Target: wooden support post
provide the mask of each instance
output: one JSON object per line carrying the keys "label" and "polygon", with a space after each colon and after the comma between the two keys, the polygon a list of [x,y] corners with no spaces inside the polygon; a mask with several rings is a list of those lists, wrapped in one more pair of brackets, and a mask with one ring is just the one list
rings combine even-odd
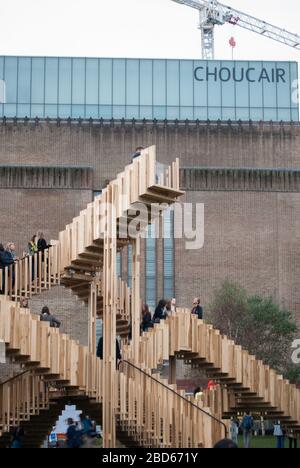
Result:
{"label": "wooden support post", "polygon": [[139,362],[139,344],[140,334],[141,312],[140,285],[140,254],[141,244],[140,237],[139,234],[133,243],[133,253],[132,276],[132,315],[131,319],[132,331],[132,339],[133,359],[136,364],[140,363]]}
{"label": "wooden support post", "polygon": [[116,254],[117,250],[116,233],[116,217],[115,213],[116,191],[114,185],[109,185],[103,203],[106,203],[106,229],[104,235],[104,260],[103,283],[103,305],[104,309],[103,316],[103,448],[114,448],[116,445],[116,415],[117,393],[116,383],[117,379],[116,372],[116,319],[117,301]]}
{"label": "wooden support post", "polygon": [[96,339],[96,329],[97,307],[97,288],[95,283],[90,284],[90,292],[88,300],[88,322],[88,344],[89,352],[96,355],[96,350],[97,346]]}
{"label": "wooden support post", "polygon": [[169,384],[176,384],[176,357],[174,356],[170,356],[169,359]]}

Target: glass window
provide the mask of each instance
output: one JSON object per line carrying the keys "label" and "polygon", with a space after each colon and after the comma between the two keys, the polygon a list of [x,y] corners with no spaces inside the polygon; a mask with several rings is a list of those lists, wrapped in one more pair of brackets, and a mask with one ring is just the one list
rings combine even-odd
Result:
{"label": "glass window", "polygon": [[127,60],[126,65],[126,104],[128,105],[139,106],[139,60]]}
{"label": "glass window", "polygon": [[153,118],[153,107],[151,106],[141,106],[140,109],[140,119],[147,119],[152,120]]}
{"label": "glass window", "polygon": [[172,60],[167,62],[167,105],[170,106],[179,106],[180,101],[179,96],[179,88],[180,90],[179,81],[179,61],[175,60]]}
{"label": "glass window", "polygon": [[[18,102],[23,104],[30,104],[31,100],[31,59],[26,57],[20,57],[18,63]],[[30,112],[26,115],[30,116]]]}
{"label": "glass window", "polygon": [[87,59],[86,62],[86,105],[98,105],[99,99],[99,59]]}
{"label": "glass window", "polygon": [[250,112],[249,107],[245,108],[237,108],[236,111],[236,119],[239,120],[245,121],[249,121],[250,117]]}
{"label": "glass window", "polygon": [[45,79],[45,58],[32,58],[32,62],[31,97],[31,102],[34,104],[44,104]]}
{"label": "glass window", "polygon": [[117,253],[116,262],[116,273],[118,277],[121,277],[121,270],[122,272],[121,266],[121,262],[122,256],[121,258],[121,253],[119,253],[121,252]]}
{"label": "glass window", "polygon": [[236,120],[236,115],[235,108],[233,107],[223,107],[222,110],[222,120]]}
{"label": "glass window", "polygon": [[0,57],[0,79],[2,79],[3,81],[4,77],[4,57]]}
{"label": "glass window", "polygon": [[89,118],[98,119],[99,117],[99,109],[98,105],[87,105],[86,108],[85,116],[89,119]]}
{"label": "glass window", "polygon": [[72,114],[71,105],[59,105],[58,108],[58,114],[60,118],[68,119],[68,118],[72,117]]}
{"label": "glass window", "polygon": [[206,121],[208,118],[208,108],[206,107],[195,107],[194,110],[194,119],[197,120]]}
{"label": "glass window", "polygon": [[195,61],[194,64],[194,105],[197,107],[203,107],[207,106],[208,102],[207,95],[207,86],[206,73],[206,69],[208,62],[206,61]]}
{"label": "glass window", "polygon": [[277,103],[278,107],[290,107],[291,97],[291,93],[290,84],[291,80],[290,73],[290,67],[289,63],[285,62],[277,62],[276,65],[276,70],[277,92]]}
{"label": "glass window", "polygon": [[193,106],[194,102],[193,88],[194,74],[193,61],[181,61],[180,64],[180,106]]}
{"label": "glass window", "polygon": [[99,84],[100,88],[99,93],[99,103],[103,105],[112,105],[112,59],[100,59],[100,77]]}
{"label": "glass window", "polygon": [[72,60],[67,58],[60,58],[59,61],[59,104],[71,104],[72,96]]}
{"label": "glass window", "polygon": [[56,105],[45,105],[45,117],[52,118],[57,118],[58,108],[58,106]]}
{"label": "glass window", "polygon": [[194,119],[194,111],[193,107],[181,107],[180,110],[180,119],[183,120],[187,120],[185,119],[192,120]]}
{"label": "glass window", "polygon": [[277,121],[277,109],[275,108],[271,109],[271,108],[269,109],[264,109],[264,115],[263,120],[268,121]]}
{"label": "glass window", "polygon": [[107,119],[111,119],[112,117],[112,106],[108,106],[102,105],[103,106],[99,106],[99,118]]}
{"label": "glass window", "polygon": [[[235,62],[234,69],[234,77],[236,81],[235,83],[236,95],[236,107],[249,107],[249,83],[246,77],[246,73],[249,66],[249,62],[244,61],[242,62]],[[249,116],[248,119],[249,121]]]}
{"label": "glass window", "polygon": [[278,110],[278,121],[290,121],[292,120],[291,113],[291,108],[285,109],[282,108]]}
{"label": "glass window", "polygon": [[126,119],[139,119],[139,107],[137,106],[126,106]]}
{"label": "glass window", "polygon": [[85,59],[73,59],[72,64],[72,104],[85,104]]}
{"label": "glass window", "polygon": [[264,116],[263,113],[263,109],[261,108],[251,108],[250,111],[250,119],[254,121],[259,121],[263,120]]}
{"label": "glass window", "polygon": [[[17,103],[17,79],[18,61],[16,57],[5,57],[5,70],[6,94],[6,103]],[[4,107],[4,113],[6,109],[13,109]],[[15,116],[16,114],[16,106],[15,108]],[[9,115],[7,114],[5,113],[5,115]]]}
{"label": "glass window", "polygon": [[124,106],[119,106],[115,105],[114,107],[113,105],[113,118],[116,119],[122,119],[126,117],[126,107]]}
{"label": "glass window", "polygon": [[133,287],[132,286],[132,275],[133,271],[132,267],[133,261],[133,250],[131,245],[129,245],[127,251],[127,283],[129,288]]}
{"label": "glass window", "polygon": [[299,110],[294,108],[291,110],[292,114],[292,120],[295,121],[299,121]]}
{"label": "glass window", "polygon": [[164,106],[166,103],[166,60],[155,60],[153,63],[153,104],[156,106]]}
{"label": "glass window", "polygon": [[56,104],[58,99],[58,58],[46,58],[45,69],[45,102],[48,104]]}
{"label": "glass window", "polygon": [[[219,74],[221,66],[221,62],[208,62],[207,82],[208,84],[208,106],[212,106],[219,107],[222,105],[221,100],[221,84],[222,82],[219,77]],[[210,112],[214,113],[213,111]]]}
{"label": "glass window", "polygon": [[72,105],[71,108],[72,114],[72,118],[82,118],[82,120],[85,116],[85,106],[83,105]]}
{"label": "glass window", "polygon": [[162,120],[166,119],[166,107],[160,106],[154,106],[153,109],[153,118],[158,120]]}
{"label": "glass window", "polygon": [[146,275],[145,273],[146,281],[146,302],[152,309],[154,312],[156,305],[157,296],[156,289],[156,242],[155,235],[156,229],[155,224],[148,227],[148,237],[146,240]]}
{"label": "glass window", "polygon": [[17,117],[19,118],[30,117],[30,104],[18,104],[17,109]]}
{"label": "glass window", "polygon": [[169,106],[168,108],[167,106],[167,119],[172,120],[179,119],[180,117],[180,112],[179,107],[173,107]]}
{"label": "glass window", "polygon": [[208,119],[211,120],[217,120],[222,119],[222,111],[221,107],[209,107],[208,110]]}
{"label": "glass window", "polygon": [[221,82],[222,94],[222,106],[230,108],[235,107],[235,82],[233,78],[233,62],[223,61],[221,63],[221,74],[223,81]]}
{"label": "glass window", "polygon": [[103,335],[103,320],[98,318],[96,320],[96,341],[97,345],[100,339]]}
{"label": "glass window", "polygon": [[174,297],[174,221],[173,212],[169,210],[170,211],[165,212],[163,218],[164,242],[164,298],[170,299]]}
{"label": "glass window", "polygon": [[3,111],[3,104],[0,104],[0,116],[3,117],[4,116]]}
{"label": "glass window", "polygon": [[[260,79],[260,76],[263,69],[263,62],[251,62],[249,65],[249,69],[248,76],[250,80],[254,80],[249,82],[249,93],[250,99],[249,104],[251,108],[259,107],[263,107],[263,83]],[[251,68],[256,69],[252,71]]]}
{"label": "glass window", "polygon": [[[125,82],[126,78],[125,67],[125,59],[114,59],[113,62],[113,104],[116,105],[121,106],[126,104],[126,95]],[[125,117],[125,113],[124,111],[123,117]]]}
{"label": "glass window", "polygon": [[40,118],[44,118],[44,105],[33,104],[32,106],[31,104],[31,118],[39,117]]}
{"label": "glass window", "polygon": [[276,77],[274,80],[274,75],[276,71],[276,62],[263,62],[263,68],[261,76],[261,82],[263,86],[263,106],[268,107],[277,107],[277,91],[275,83]]}
{"label": "glass window", "polygon": [[[293,89],[292,97],[291,102],[291,106],[295,108],[299,111],[299,102],[298,102],[296,90],[297,90],[297,85],[299,88],[298,73],[298,63],[293,62],[291,63],[290,64],[290,75],[292,83]],[[300,93],[300,88],[299,91]]]}
{"label": "glass window", "polygon": [[153,81],[152,83],[153,64],[152,60],[141,60],[140,63],[140,105],[145,106],[152,106],[153,102]]}
{"label": "glass window", "polygon": [[17,108],[16,104],[4,104],[3,108],[3,112],[4,116],[9,117],[16,117],[17,113]]}

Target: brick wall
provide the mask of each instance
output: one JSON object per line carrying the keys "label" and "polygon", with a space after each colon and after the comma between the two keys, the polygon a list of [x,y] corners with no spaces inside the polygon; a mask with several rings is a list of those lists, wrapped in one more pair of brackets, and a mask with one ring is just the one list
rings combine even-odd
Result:
{"label": "brick wall", "polygon": [[102,187],[106,179],[112,179],[130,160],[130,155],[135,147],[141,145],[146,146],[156,144],[160,162],[171,162],[176,157],[180,157],[182,166],[225,167],[277,167],[296,168],[300,167],[300,124],[247,124],[207,123],[179,122],[125,122],[117,121],[109,123],[89,122],[60,122],[55,121],[26,123],[0,120],[0,164],[67,166],[71,165],[90,166],[95,170],[94,186],[96,190]]}
{"label": "brick wall", "polygon": [[[106,180],[114,178],[130,160],[131,151],[138,145],[156,145],[160,162],[169,162],[180,156],[182,167],[192,168],[189,176],[186,172],[181,184],[187,189],[187,201],[205,203],[205,246],[199,251],[185,251],[183,241],[176,241],[176,295],[179,305],[188,306],[195,295],[201,295],[205,306],[209,303],[213,290],[227,278],[238,281],[250,291],[270,295],[288,307],[299,317],[300,297],[298,284],[300,259],[299,217],[300,211],[300,192],[299,174],[259,171],[252,186],[251,172],[240,170],[245,168],[264,169],[298,169],[300,165],[300,124],[273,124],[169,122],[63,122],[59,121],[35,122],[0,121],[0,165],[64,168],[90,168],[94,177],[89,176],[84,185],[71,186],[75,173],[61,185],[54,183],[40,186],[35,182],[30,190],[27,185],[5,184],[0,177],[0,242],[14,240],[20,253],[25,249],[29,238],[39,229],[43,230],[47,239],[57,238],[58,233],[92,198],[92,191],[102,188]],[[46,302],[63,322],[63,329],[85,344],[87,335],[86,309],[67,293],[56,289],[46,297],[33,299],[32,308],[38,313]],[[161,247],[159,245],[157,286],[160,294],[162,289],[161,267],[162,263]],[[239,169],[226,176],[221,168]],[[122,272],[125,278],[127,263],[124,254]],[[193,172],[196,167],[202,167],[202,176]],[[217,168],[204,176],[204,168]]]}

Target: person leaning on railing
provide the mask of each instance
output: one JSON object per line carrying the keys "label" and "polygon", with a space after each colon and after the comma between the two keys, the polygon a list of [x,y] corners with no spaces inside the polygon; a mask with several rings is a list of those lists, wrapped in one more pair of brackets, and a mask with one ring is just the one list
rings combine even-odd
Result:
{"label": "person leaning on railing", "polygon": [[50,248],[52,246],[50,245],[49,245],[45,239],[44,233],[40,232],[38,234],[39,239],[38,237],[37,246],[38,252],[42,252],[42,262],[44,262],[44,251]]}
{"label": "person leaning on railing", "polygon": [[[12,255],[9,251],[5,250],[3,244],[0,244],[0,268],[3,270],[2,275],[2,283],[1,288],[2,286],[2,294],[4,293],[5,287],[5,267],[9,267],[15,263],[14,259]],[[12,271],[12,283],[14,286],[14,271]]]}

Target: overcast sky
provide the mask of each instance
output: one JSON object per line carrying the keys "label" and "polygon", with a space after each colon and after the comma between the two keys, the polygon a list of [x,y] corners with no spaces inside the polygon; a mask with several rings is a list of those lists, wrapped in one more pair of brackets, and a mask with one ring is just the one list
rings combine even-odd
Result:
{"label": "overcast sky", "polygon": [[[196,10],[177,4],[170,0],[0,0],[0,55],[44,55],[102,57],[201,58],[200,32],[197,28],[198,18]],[[234,36],[237,42],[235,53],[235,59],[276,60],[299,60],[300,52],[239,28],[228,25],[216,28],[216,58],[231,59],[231,50],[228,44],[229,37]],[[300,34],[300,0],[224,0],[229,5],[293,32]]]}

